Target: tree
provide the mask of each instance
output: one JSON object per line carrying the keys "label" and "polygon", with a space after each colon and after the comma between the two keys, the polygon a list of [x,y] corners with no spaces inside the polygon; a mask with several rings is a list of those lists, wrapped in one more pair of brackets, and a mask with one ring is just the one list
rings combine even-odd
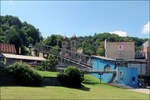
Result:
{"label": "tree", "polygon": [[50,54],[49,53],[47,64],[47,69],[50,71],[56,71],[56,65],[58,64],[58,60],[57,56]]}
{"label": "tree", "polygon": [[[21,47],[23,42],[19,35],[19,34],[16,30],[12,28],[13,29],[11,29],[6,32],[7,34],[7,38],[5,38],[5,41],[7,41],[7,43],[14,44],[18,55],[19,53],[19,47]],[[13,34],[12,35],[12,33],[13,33]]]}
{"label": "tree", "polygon": [[19,47],[23,48],[22,49],[21,52],[22,50],[21,54],[25,54],[25,55],[29,53],[27,52],[26,52],[25,48],[29,46],[29,44],[31,44],[36,45],[34,44],[40,42],[41,39],[43,39],[40,32],[39,33],[39,29],[35,28],[33,25],[29,24],[26,22],[21,22],[18,17],[14,16],[7,15],[5,16],[0,16],[0,26],[1,24],[0,31],[0,42],[3,43],[10,43],[15,45],[17,53],[19,52]]}
{"label": "tree", "polygon": [[103,47],[98,47],[96,51],[96,55],[103,56],[105,56],[105,51]]}
{"label": "tree", "polygon": [[48,37],[43,41],[45,45],[54,46],[62,47],[61,46],[61,42],[63,37],[60,35],[52,35]]}
{"label": "tree", "polygon": [[70,87],[79,88],[83,85],[81,84],[84,79],[84,75],[79,71],[77,67],[73,66],[68,66],[64,71],[63,73],[59,73],[57,77],[57,78],[60,82],[62,85]]}
{"label": "tree", "polygon": [[121,37],[115,34],[105,33],[96,33],[95,35],[91,37],[91,36],[80,37],[76,38],[78,39],[78,48],[82,48],[83,49],[83,53],[89,55],[99,55],[103,56],[105,55],[104,46],[104,42],[106,38],[108,40],[106,41],[115,42],[125,42],[123,41],[130,42],[135,42],[135,50],[137,51],[141,50],[141,46],[144,42],[148,40],[149,39],[143,39],[135,37]]}

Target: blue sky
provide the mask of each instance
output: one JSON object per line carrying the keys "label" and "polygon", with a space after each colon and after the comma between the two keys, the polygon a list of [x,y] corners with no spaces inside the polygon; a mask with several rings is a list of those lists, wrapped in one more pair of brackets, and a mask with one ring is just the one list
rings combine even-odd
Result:
{"label": "blue sky", "polygon": [[2,1],[1,4],[1,15],[10,15],[17,16],[22,21],[26,21],[31,24],[32,24],[39,29],[43,36],[46,37],[52,34],[58,34],[65,35],[69,37],[75,34],[78,36],[84,36],[93,35],[96,33],[110,32],[125,36],[125,35],[143,38],[148,38],[149,29],[149,25],[148,22],[150,21],[149,16],[149,1]]}

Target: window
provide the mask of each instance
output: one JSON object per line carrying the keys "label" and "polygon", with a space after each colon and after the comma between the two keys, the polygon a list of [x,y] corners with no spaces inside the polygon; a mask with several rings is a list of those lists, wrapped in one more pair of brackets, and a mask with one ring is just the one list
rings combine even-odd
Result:
{"label": "window", "polygon": [[123,80],[123,71],[120,71],[120,80]]}
{"label": "window", "polygon": [[104,71],[109,71],[110,69],[110,65],[108,63],[106,66],[105,64]]}
{"label": "window", "polygon": [[135,84],[135,77],[132,77],[132,84]]}
{"label": "window", "polygon": [[76,45],[74,44],[76,43],[72,42],[72,46]]}

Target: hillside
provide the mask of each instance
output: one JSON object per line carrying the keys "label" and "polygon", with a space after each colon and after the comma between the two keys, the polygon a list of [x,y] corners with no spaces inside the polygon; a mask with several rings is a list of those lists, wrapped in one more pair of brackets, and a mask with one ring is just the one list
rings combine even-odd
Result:
{"label": "hillside", "polygon": [[37,42],[39,42],[42,37],[40,31],[39,33],[39,29],[35,28],[33,25],[29,24],[26,22],[21,22],[19,18],[15,16],[5,15],[7,16],[0,16],[0,26],[1,24],[0,31],[0,43],[6,43],[15,44],[16,50],[18,55],[19,51],[19,47],[21,47],[21,53],[23,54],[27,54],[28,52],[25,47],[28,47],[29,44],[33,44],[33,45]]}
{"label": "hillside", "polygon": [[[37,43],[39,43],[43,45],[48,45],[52,46],[61,47],[61,41],[63,37],[60,33],[60,35],[51,35],[44,39],[43,38],[39,30],[40,29],[38,29],[32,25],[26,22],[21,22],[19,18],[15,16],[7,15],[5,16],[0,16],[0,26],[1,24],[0,31],[0,43],[8,43],[15,44],[15,46],[18,54],[19,52],[19,47],[21,47],[21,54],[28,55],[30,55],[30,53],[27,48],[29,45],[30,44],[34,45]],[[131,41],[135,42],[135,50],[138,51],[140,50],[142,45],[147,39],[145,39],[134,37],[121,37],[117,35],[113,34],[105,33],[97,33],[93,36],[87,36],[77,37],[78,43],[77,45],[78,47],[83,49],[83,53],[90,55],[99,55],[104,56],[104,40],[107,39],[107,41],[127,41]],[[70,41],[70,38],[67,39]]]}
{"label": "hillside", "polygon": [[[105,33],[98,33],[93,36],[87,36],[81,37],[77,37],[77,46],[78,48],[82,48],[83,49],[83,53],[89,55],[99,55],[104,56],[105,53],[104,48],[104,42],[106,38],[108,40],[106,41],[116,42],[121,41],[119,42],[129,41],[127,42],[131,41],[129,42],[135,42],[135,51],[140,51],[141,49],[142,44],[149,39],[145,39],[134,37],[121,37],[115,34]],[[58,35],[52,35],[48,37],[43,40],[42,44],[47,45],[59,47],[61,47],[61,41],[63,37],[64,36]],[[71,39],[72,38],[68,38],[69,44]]]}

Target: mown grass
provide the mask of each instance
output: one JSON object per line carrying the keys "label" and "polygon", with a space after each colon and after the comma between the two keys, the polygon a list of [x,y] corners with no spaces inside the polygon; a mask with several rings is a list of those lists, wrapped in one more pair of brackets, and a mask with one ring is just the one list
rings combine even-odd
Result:
{"label": "mown grass", "polygon": [[59,86],[54,86],[36,87],[32,87],[14,86],[5,86],[1,87],[1,100],[11,99],[18,100],[29,100],[36,99],[47,100],[52,99],[50,100],[58,99],[58,100],[62,99],[62,100],[66,99],[70,100],[71,99],[79,99],[83,100],[90,99],[121,99],[119,100],[125,99],[127,100],[136,99],[140,100],[144,99],[148,100],[148,95],[140,93],[130,91],[119,88],[114,87],[102,84],[97,84],[93,85],[89,84],[84,84],[85,87],[80,89],[70,88]]}
{"label": "mown grass", "polygon": [[[100,83],[99,79],[96,78],[90,75],[86,74],[84,75],[84,79],[83,83],[92,84],[96,84]],[[57,77],[58,72],[54,72],[42,71],[37,71],[41,76],[46,77]]]}
{"label": "mown grass", "polygon": [[[67,100],[74,99],[79,99],[83,100],[90,99],[120,99],[120,100],[124,99],[128,100],[133,99],[139,99],[137,100],[144,99],[148,99],[148,95],[146,94],[130,91],[123,89],[107,85],[103,84],[99,84],[99,79],[96,79],[95,77],[88,75],[84,75],[85,79],[83,83],[84,87],[83,87],[79,89],[71,88],[60,86],[53,86],[35,87],[16,86],[2,86],[1,89],[1,100],[7,100],[11,99],[18,100],[29,100],[36,99],[47,100],[52,99],[50,100],[56,99],[60,100],[69,99]],[[57,76],[57,72],[46,72],[38,71],[42,76],[51,77],[55,77]]]}
{"label": "mown grass", "polygon": [[59,72],[54,72],[42,71],[37,71],[41,76],[46,77],[56,77],[58,73]]}

